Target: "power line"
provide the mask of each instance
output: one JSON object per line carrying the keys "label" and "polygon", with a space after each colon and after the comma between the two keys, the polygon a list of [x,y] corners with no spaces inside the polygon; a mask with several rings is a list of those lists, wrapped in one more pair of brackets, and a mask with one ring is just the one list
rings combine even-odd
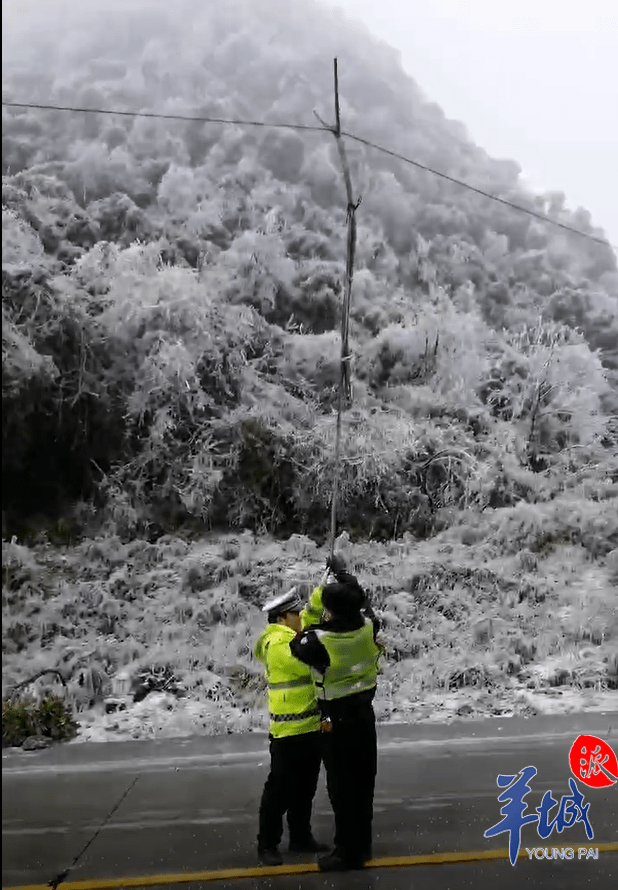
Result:
{"label": "power line", "polygon": [[356,135],[342,131],[342,135],[416,167],[492,200],[500,203],[510,208],[527,214],[537,219],[598,243],[604,246],[618,248],[602,238],[589,234],[530,209],[516,204],[498,196],[492,194],[470,184],[433,169],[421,163]]}
{"label": "power line", "polygon": [[159,119],[192,122],[201,122],[248,126],[281,128],[322,132],[323,128],[316,125],[308,125],[248,120],[242,120],[215,118],[198,116],[191,116],[145,112],[125,111],[39,104],[6,102],[2,101],[3,107],[7,107],[85,113],[89,113],[105,115],[115,115],[127,117]]}
{"label": "power line", "polygon": [[[143,118],[192,122],[288,129],[301,131],[324,132],[330,128],[322,126],[238,119],[229,119],[199,116],[178,115],[149,112],[126,111],[31,103],[3,102],[3,107],[91,114],[112,115],[135,118]],[[342,130],[341,135],[416,167],[463,188],[548,224],[552,225],[601,245],[618,251],[618,247],[606,240],[582,231],[537,212],[485,191],[479,188],[370,141],[370,140]]]}

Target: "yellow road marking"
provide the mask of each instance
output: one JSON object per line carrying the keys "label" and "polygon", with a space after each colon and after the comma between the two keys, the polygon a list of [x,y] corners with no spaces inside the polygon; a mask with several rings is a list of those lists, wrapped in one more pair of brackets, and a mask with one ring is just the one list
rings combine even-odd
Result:
{"label": "yellow road marking", "polygon": [[[71,881],[58,885],[65,890],[117,890],[117,888],[159,886],[184,883],[200,883],[235,879],[258,878],[305,874],[319,871],[317,863],[294,864],[271,867],[261,867],[239,868],[134,877]],[[509,852],[507,848],[472,852],[436,853],[373,859],[366,863],[366,868],[400,868],[425,865],[434,865],[489,860],[509,859]],[[601,852],[618,852],[618,842],[593,844],[593,848]],[[15,887],[4,888],[4,890],[49,890],[49,885],[23,885]],[[527,853],[521,850],[518,858],[527,858]],[[563,843],[560,848],[567,848]]]}

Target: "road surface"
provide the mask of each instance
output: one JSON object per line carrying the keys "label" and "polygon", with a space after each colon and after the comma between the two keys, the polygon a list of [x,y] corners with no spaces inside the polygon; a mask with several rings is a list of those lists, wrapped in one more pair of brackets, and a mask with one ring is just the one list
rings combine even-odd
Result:
{"label": "road surface", "polygon": [[[618,752],[618,711],[606,714],[504,719],[437,726],[379,726],[379,769],[375,802],[373,866],[361,872],[332,875],[301,872],[315,867],[313,859],[301,856],[286,856],[284,868],[269,874],[257,868],[255,852],[256,813],[268,765],[266,737],[259,735],[137,742],[60,745],[42,752],[3,751],[3,887],[43,886],[70,866],[81,849],[90,844],[66,878],[66,888],[80,881],[81,890],[127,886],[212,887],[228,890],[290,890],[320,888],[378,888],[388,890],[490,886],[506,890],[522,887],[605,888],[618,885],[618,786],[596,790],[581,784],[595,838],[589,841],[581,823],[541,841],[533,824],[523,827],[521,854],[515,868],[505,858],[438,863],[436,854],[490,854],[508,847],[508,833],[485,840],[483,832],[501,820],[497,774],[514,774],[530,764],[539,770],[526,799],[530,813],[548,788],[558,800],[569,792],[568,752],[578,734],[587,733],[603,738]],[[332,840],[332,818],[322,775],[314,810],[314,834],[322,841]],[[528,858],[524,848],[574,848],[575,860],[541,861]],[[598,848],[598,859],[577,859],[579,848]],[[93,840],[104,819],[126,792],[118,808]],[[224,877],[229,869],[241,870],[240,875]],[[280,873],[296,866],[300,873]]]}

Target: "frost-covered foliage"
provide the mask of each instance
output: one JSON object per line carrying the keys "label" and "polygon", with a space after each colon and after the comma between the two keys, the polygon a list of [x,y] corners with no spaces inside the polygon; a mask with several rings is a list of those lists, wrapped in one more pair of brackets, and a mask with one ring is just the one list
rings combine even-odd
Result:
{"label": "frost-covered foliage", "polygon": [[[7,507],[22,516],[38,506],[56,512],[77,495],[97,499],[116,515],[124,502],[129,532],[162,512],[195,517],[207,523],[318,531],[328,508],[331,438],[325,434],[336,395],[342,264],[345,250],[343,193],[333,141],[316,134],[192,123],[4,109],[3,333],[4,441],[12,450],[3,467]],[[360,413],[349,419],[353,439],[344,483],[361,531],[407,529],[428,533],[440,507],[473,502],[484,468],[501,458],[492,448],[498,422],[510,423],[521,465],[552,473],[551,460],[568,448],[597,446],[616,444],[607,416],[617,411],[618,276],[612,252],[550,228],[350,142],[354,182],[362,192],[353,309],[353,367]],[[11,23],[4,59],[4,95],[95,107],[155,108],[165,113],[305,122],[312,108],[330,102],[330,54],[339,55],[345,124],[432,165],[595,233],[586,213],[569,214],[562,195],[533,196],[522,190],[516,164],[489,159],[404,76],[393,53],[350,23],[333,31],[329,11],[316,3],[312,12],[272,1],[271,17],[244,0],[228,4],[188,2],[184,14],[154,0],[146,4],[69,6],[72,28],[28,31],[27,16]],[[395,449],[381,464],[385,430],[393,426]],[[418,421],[432,421],[419,435]]]}
{"label": "frost-covered foliage", "polygon": [[41,240],[33,228],[14,211],[3,206],[2,217],[2,259],[3,265],[11,266],[16,265],[23,265],[27,266],[35,264],[42,258],[44,250]]}
{"label": "frost-covered foliage", "polygon": [[[151,666],[189,676],[200,707],[182,713],[187,725],[224,727],[237,702],[218,661],[204,661],[201,628],[222,660],[238,645],[239,677],[255,692],[247,653],[255,615],[248,604],[263,587],[248,584],[241,559],[233,566],[184,565],[185,551],[169,534],[242,529],[282,536],[307,534],[320,544],[328,533],[333,484],[343,276],[346,248],[345,197],[336,149],[329,134],[205,123],[3,108],[3,536],[43,547],[35,560],[19,550],[22,575],[5,570],[8,658],[21,658],[36,643],[42,667],[62,665],[75,680],[75,707],[100,705],[116,672],[128,666],[153,695],[173,695]],[[549,588],[519,581],[519,551],[531,566],[557,548],[579,548],[573,573],[600,591],[596,622],[610,597],[602,564],[616,544],[613,521],[618,473],[618,274],[612,250],[559,230],[348,140],[354,188],[361,196],[350,330],[353,405],[344,413],[339,520],[355,541],[425,540],[452,533],[455,547],[470,547],[470,563],[507,560],[491,596],[514,607],[551,599]],[[95,108],[154,110],[170,115],[314,123],[312,108],[327,116],[332,103],[332,56],[339,57],[342,112],[346,129],[588,233],[600,235],[583,209],[571,213],[562,194],[533,195],[523,188],[516,163],[491,159],[404,74],[394,52],[320,5],[242,0],[197,0],[76,3],[66,0],[71,27],[41,4],[4,24],[4,99]],[[485,593],[464,592],[456,572],[419,613],[403,580],[385,607],[392,687],[411,695],[485,682],[516,669],[485,655],[472,658],[464,618],[490,601]],[[530,660],[523,612],[516,636],[495,637],[505,658]],[[160,567],[147,580],[128,550],[134,541]],[[170,652],[196,632],[195,661],[175,662]],[[43,542],[72,547],[67,576]],[[424,652],[422,673],[396,667]],[[558,652],[549,635],[538,650],[548,660]],[[429,586],[443,583],[434,551]],[[610,675],[597,662],[594,675],[602,686]],[[569,613],[576,624],[587,613],[580,603]],[[87,652],[75,647],[83,626]],[[451,656],[445,641],[464,640]]]}
{"label": "frost-covered foliage", "polygon": [[[14,523],[39,510],[56,515],[79,495],[127,522],[125,534],[165,525],[161,515],[217,525],[324,532],[333,470],[331,413],[336,402],[345,229],[344,198],[337,153],[327,134],[107,116],[4,109],[3,177],[3,498]],[[345,419],[344,522],[355,516],[357,534],[432,533],[441,508],[539,498],[539,486],[516,481],[527,470],[546,473],[547,493],[560,483],[564,461],[592,460],[603,479],[606,453],[616,446],[618,352],[618,276],[612,251],[554,229],[351,142],[348,146],[355,188],[361,193],[351,331],[356,412]],[[531,196],[519,183],[516,163],[492,160],[422,95],[390,50],[350,23],[332,28],[331,11],[315,2],[310,10],[271,0],[270,14],[248,2],[180,2],[185,11],[153,0],[131,4],[66,4],[72,28],[60,28],[58,16],[34,33],[24,15],[5,29],[4,96],[100,108],[154,109],[171,114],[311,122],[313,106],[325,113],[331,102],[331,56],[340,57],[342,109],[347,128],[564,222],[598,234],[584,211],[568,212],[562,195]],[[499,451],[507,439],[514,458]],[[497,472],[501,494],[490,491]]]}
{"label": "frost-covered foliage", "polygon": [[[184,537],[167,535],[154,544],[138,539],[125,543],[112,534],[59,550],[43,543],[31,549],[15,543],[3,545],[3,695],[44,670],[60,671],[63,686],[53,672],[35,680],[26,689],[30,710],[53,694],[74,711],[84,739],[200,734],[266,729],[265,683],[261,666],[252,657],[252,647],[263,624],[262,601],[284,586],[298,583],[307,593],[322,571],[327,550],[297,534],[284,543],[245,534],[189,542]],[[419,543],[408,533],[395,542],[354,544],[343,534],[337,547],[370,595],[382,623],[381,638],[386,650],[376,703],[379,720],[540,712],[552,702],[555,709],[606,704],[618,688],[618,624],[614,591],[618,575],[618,490],[596,503],[571,495],[543,504],[455,512],[451,527],[431,540]]]}

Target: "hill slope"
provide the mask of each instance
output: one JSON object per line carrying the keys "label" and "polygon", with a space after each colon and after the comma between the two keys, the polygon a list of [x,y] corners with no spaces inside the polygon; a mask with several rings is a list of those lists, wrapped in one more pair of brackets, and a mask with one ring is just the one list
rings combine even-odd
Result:
{"label": "hill slope", "polygon": [[[27,562],[35,576],[52,560],[50,587],[33,594],[30,574],[13,576],[2,604],[13,629],[4,651],[15,680],[22,677],[34,642],[53,665],[64,663],[54,635],[95,642],[102,601],[131,624],[125,588],[83,550],[92,536],[113,536],[103,548],[189,531],[251,529],[261,535],[305,534],[322,544],[329,527],[345,227],[345,199],[336,149],[329,133],[151,118],[3,108],[3,534],[43,547]],[[518,677],[526,663],[566,651],[567,630],[545,645],[534,642],[567,606],[606,628],[572,630],[573,647],[587,641],[594,648],[592,684],[613,685],[616,620],[611,575],[617,542],[618,275],[612,250],[549,225],[348,139],[355,192],[361,195],[351,329],[354,408],[346,413],[341,522],[355,540],[425,539],[433,565],[421,587],[457,590],[458,580],[440,581],[453,534],[472,565],[506,559],[500,581],[474,580],[444,630],[419,647],[408,635],[418,608],[407,599],[383,601],[389,646],[399,683],[417,670],[408,659],[440,659],[475,616],[498,610],[508,625],[496,642],[497,672],[465,673],[465,647],[455,647],[453,677]],[[4,100],[313,126],[312,108],[331,118],[333,55],[339,59],[344,129],[484,190],[600,237],[585,210],[568,211],[564,194],[532,195],[521,187],[516,163],[487,157],[403,72],[396,53],[319,3],[181,2],[57,4],[29,16],[7,10],[3,35]],[[544,607],[520,615],[506,592],[520,583],[510,533],[524,527],[540,557]],[[69,546],[67,558],[103,575],[95,606],[84,605],[88,580],[76,568],[65,577],[36,532]],[[139,652],[131,654],[121,640],[102,671],[150,659],[154,636],[144,627]],[[566,597],[565,571],[581,579],[595,571],[596,604]],[[153,634],[182,589],[181,577],[170,579],[171,599],[144,603]],[[213,614],[202,622],[226,632],[228,616],[240,649],[239,617]],[[220,595],[240,596],[248,629],[255,620],[255,601],[224,585]],[[534,644],[522,654],[507,641],[526,626]],[[174,643],[183,652],[196,628],[184,617]],[[545,559],[563,561],[555,585],[547,587]],[[272,571],[259,578],[265,589],[278,581]],[[397,568],[387,593],[399,596]],[[373,585],[383,551],[366,580]],[[239,586],[236,568],[225,583]],[[71,671],[84,666],[70,656]],[[6,550],[7,567],[18,557]]]}

